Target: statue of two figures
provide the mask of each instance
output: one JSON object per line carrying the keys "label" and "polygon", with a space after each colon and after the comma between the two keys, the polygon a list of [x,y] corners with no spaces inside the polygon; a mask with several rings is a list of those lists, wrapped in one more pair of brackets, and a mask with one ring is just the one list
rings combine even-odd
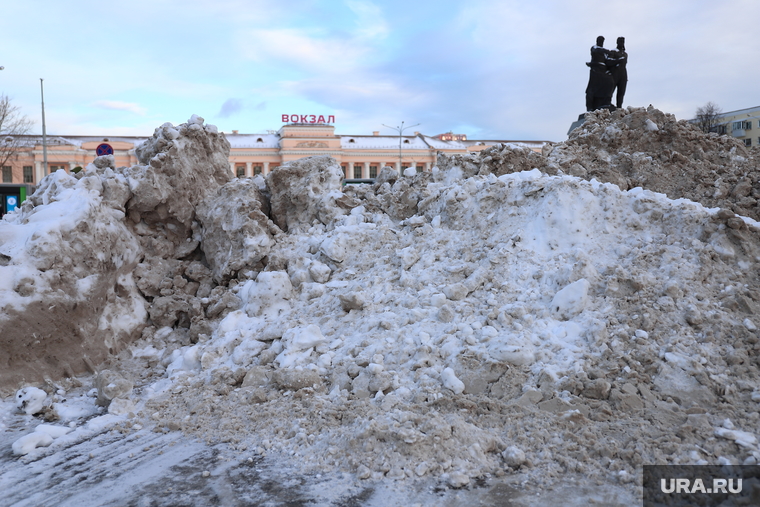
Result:
{"label": "statue of two figures", "polygon": [[603,47],[605,38],[599,35],[595,44],[591,49],[591,62],[586,62],[590,69],[590,75],[586,93],[586,110],[591,111],[604,108],[614,110],[612,103],[613,94],[617,89],[616,102],[617,109],[622,107],[627,81],[627,72],[626,68],[628,55],[625,49],[625,38],[620,36],[617,40],[617,49],[609,50]]}

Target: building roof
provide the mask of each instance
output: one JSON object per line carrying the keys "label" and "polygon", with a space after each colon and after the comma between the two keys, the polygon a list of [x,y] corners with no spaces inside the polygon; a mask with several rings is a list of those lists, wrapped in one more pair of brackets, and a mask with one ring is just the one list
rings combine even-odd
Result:
{"label": "building roof", "polygon": [[244,134],[224,133],[224,134],[232,149],[253,148],[279,148],[280,136],[276,134]]}
{"label": "building roof", "polygon": [[[399,145],[399,136],[373,136],[362,135],[356,136],[340,135],[341,145],[341,149],[398,149]],[[402,149],[406,149],[429,150],[430,148],[424,141],[417,136],[402,136]]]}
{"label": "building roof", "polygon": [[760,106],[754,106],[756,107],[747,108],[733,111],[725,112],[718,114],[719,117],[729,116],[733,116],[743,114],[755,114],[760,113]]}
{"label": "building roof", "polygon": [[[109,137],[97,136],[46,135],[46,144],[49,146],[70,146],[81,147],[83,143],[92,142],[124,142],[133,144],[135,147],[146,141],[150,137],[128,136]],[[11,136],[23,139],[22,145],[28,146],[41,145],[43,141],[43,135],[24,135],[20,136]]]}
{"label": "building roof", "polygon": [[[467,151],[468,147],[483,145],[490,146],[502,143],[512,146],[519,146],[534,149],[543,145],[548,141],[475,140],[457,141],[458,140],[443,141],[438,138],[421,134],[410,136],[402,136],[402,149],[415,150],[458,150]],[[335,135],[340,141],[342,150],[391,150],[399,148],[399,135]],[[121,142],[130,143],[137,147],[146,141],[151,136],[108,136],[47,135],[47,146],[73,146],[79,148],[85,143],[94,142]],[[277,133],[255,134],[225,133],[224,134],[230,145],[231,149],[279,149],[281,137]],[[21,144],[27,146],[42,145],[42,135],[24,135],[19,137],[23,139]]]}

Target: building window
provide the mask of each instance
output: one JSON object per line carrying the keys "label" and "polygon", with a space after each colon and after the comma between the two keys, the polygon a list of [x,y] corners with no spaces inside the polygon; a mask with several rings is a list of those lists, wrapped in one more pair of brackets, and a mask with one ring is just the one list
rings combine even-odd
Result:
{"label": "building window", "polygon": [[743,140],[745,141],[744,142],[745,146],[750,146],[752,145],[751,140],[751,138],[747,138]]}
{"label": "building window", "polygon": [[8,166],[3,166],[2,169],[2,179],[3,183],[12,183],[12,167]]}
{"label": "building window", "polygon": [[31,166],[23,166],[23,179],[24,183],[33,183],[33,167]]}
{"label": "building window", "polygon": [[362,166],[358,164],[354,165],[353,173],[353,177],[357,179],[361,178],[362,176]]}
{"label": "building window", "polygon": [[50,172],[51,174],[56,172],[58,170],[65,170],[64,166],[60,165],[51,165],[50,168]]}
{"label": "building window", "polygon": [[258,165],[257,165],[253,167],[253,171],[254,175],[257,175],[262,174],[262,166]]}
{"label": "building window", "polygon": [[257,138],[257,141],[255,142],[259,143],[263,143],[263,139],[261,138]]}
{"label": "building window", "polygon": [[236,175],[239,179],[240,178],[245,176],[245,166],[243,165],[240,165],[236,166]]}
{"label": "building window", "polygon": [[732,127],[733,130],[751,130],[752,126],[752,122],[750,121],[736,121],[738,122],[733,122]]}
{"label": "building window", "polygon": [[713,127],[716,133],[717,132],[718,134],[725,135],[727,132],[726,125],[719,125],[715,127]]}
{"label": "building window", "polygon": [[369,171],[369,177],[372,178],[376,178],[377,176],[378,170],[378,166],[370,166]]}

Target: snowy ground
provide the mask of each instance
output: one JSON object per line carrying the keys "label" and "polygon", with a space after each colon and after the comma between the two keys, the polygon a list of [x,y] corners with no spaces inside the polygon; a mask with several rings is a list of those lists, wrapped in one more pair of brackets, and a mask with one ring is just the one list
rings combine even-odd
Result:
{"label": "snowy ground", "polygon": [[[79,426],[77,438],[59,439],[52,446],[40,448],[20,459],[11,452],[11,443],[40,423],[29,416],[17,414],[5,402],[2,407],[4,431],[0,435],[0,486],[2,506],[28,506],[51,505],[68,507],[215,505],[228,506],[312,506],[316,507],[401,506],[429,505],[459,507],[477,505],[498,507],[505,506],[553,506],[562,497],[562,506],[589,505],[626,506],[639,502],[634,494],[618,487],[589,483],[579,476],[568,476],[563,483],[547,489],[534,481],[526,483],[520,477],[486,478],[464,489],[451,490],[434,480],[413,483],[357,480],[351,473],[304,474],[295,467],[283,467],[283,459],[275,455],[263,457],[254,453],[242,454],[223,444],[211,445],[178,432],[157,433],[148,428],[125,430],[126,418],[98,415],[74,419]],[[85,399],[76,400],[80,413],[87,405]],[[89,410],[95,412],[94,400],[90,398]]]}

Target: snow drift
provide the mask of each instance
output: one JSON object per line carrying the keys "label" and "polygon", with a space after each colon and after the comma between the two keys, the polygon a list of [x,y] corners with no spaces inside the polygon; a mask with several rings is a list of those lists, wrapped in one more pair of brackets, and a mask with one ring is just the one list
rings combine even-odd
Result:
{"label": "snow drift", "polygon": [[[347,470],[364,479],[440,476],[455,488],[485,474],[534,473],[548,479],[570,471],[629,483],[642,463],[758,462],[760,451],[752,439],[731,437],[757,429],[758,325],[760,240],[752,202],[757,182],[755,155],[726,139],[707,135],[654,109],[589,114],[585,125],[542,155],[501,145],[467,157],[442,157],[433,172],[402,176],[385,167],[374,185],[340,187],[339,165],[327,156],[304,159],[278,167],[264,179],[228,179],[226,140],[197,117],[177,128],[164,124],[141,153],[141,165],[116,170],[101,158],[76,177],[59,173],[49,176],[26,206],[0,223],[4,315],[1,343],[11,351],[1,386],[14,390],[44,377],[82,372],[85,353],[94,364],[134,339],[136,344],[109,362],[125,376],[163,386],[119,395],[141,407],[135,414],[161,430],[179,430],[246,450],[292,458],[305,470]],[[39,321],[49,323],[35,338],[20,330]],[[66,198],[79,214],[62,212]],[[61,367],[64,347],[68,371]]]}
{"label": "snow drift", "polygon": [[[100,157],[77,175],[60,170],[42,180],[37,191],[18,210],[0,222],[0,341],[4,353],[0,359],[0,389],[6,391],[18,383],[81,374],[141,335],[150,307],[143,296],[160,298],[158,284],[189,262],[178,261],[196,252],[200,230],[195,218],[195,207],[230,178],[227,160],[229,145],[213,126],[202,127],[203,120],[195,116],[177,128],[165,123],[138,150],[139,166],[115,169],[112,156]],[[175,300],[160,305],[162,311],[175,311]]]}

